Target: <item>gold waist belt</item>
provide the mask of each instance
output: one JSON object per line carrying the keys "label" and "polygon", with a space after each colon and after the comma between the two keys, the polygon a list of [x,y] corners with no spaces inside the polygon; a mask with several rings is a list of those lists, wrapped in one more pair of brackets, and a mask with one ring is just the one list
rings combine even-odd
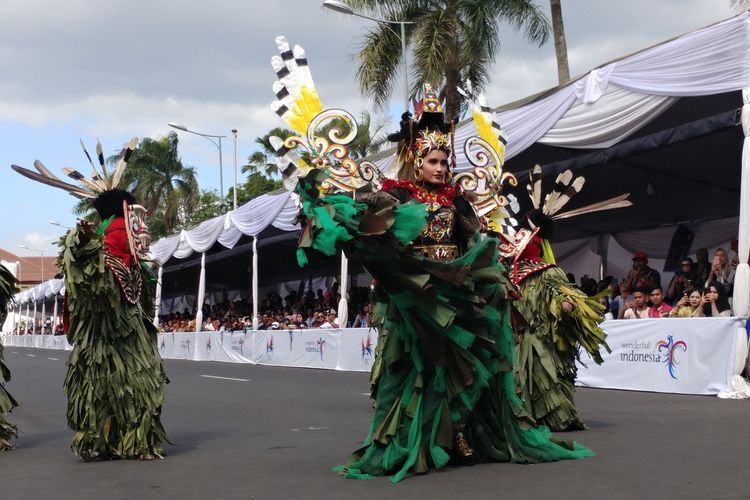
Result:
{"label": "gold waist belt", "polygon": [[452,260],[458,258],[458,247],[455,245],[415,245],[413,248],[418,252],[428,258],[441,261]]}

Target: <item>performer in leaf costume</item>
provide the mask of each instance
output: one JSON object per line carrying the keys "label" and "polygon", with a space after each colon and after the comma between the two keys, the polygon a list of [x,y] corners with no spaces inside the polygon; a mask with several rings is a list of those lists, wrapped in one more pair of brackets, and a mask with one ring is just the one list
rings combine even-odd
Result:
{"label": "performer in leaf costume", "polygon": [[[441,103],[428,85],[414,119],[404,114],[400,132],[391,138],[398,141],[403,170],[399,180],[384,179],[373,164],[349,159],[347,147],[358,131],[353,116],[341,110],[324,110],[312,81],[304,51],[282,37],[276,38],[281,54],[272,60],[278,79],[273,88],[278,99],[271,107],[303,137],[272,138],[286,186],[300,195],[302,232],[297,259],[304,266],[309,250],[333,256],[342,247],[350,258],[359,260],[376,280],[373,317],[380,331],[377,360],[371,375],[376,406],[365,443],[339,471],[347,477],[364,479],[388,474],[395,483],[411,472],[420,474],[452,463],[466,465],[481,461],[508,461],[528,463],[580,458],[592,453],[579,445],[567,447],[550,440],[547,429],[536,427],[516,395],[513,368],[515,353],[508,311],[510,285],[498,257],[497,240],[479,237],[479,221],[461,186],[467,185],[475,202],[494,209],[500,201],[498,194],[476,184],[481,175],[465,174],[460,186],[452,182],[453,144],[452,124],[444,124]],[[486,142],[473,137],[464,147],[482,147],[486,157],[496,157]],[[498,185],[503,178],[497,163],[483,171]],[[322,135],[317,132],[333,118],[345,123]],[[294,150],[299,147],[306,149],[303,155]]]}
{"label": "performer in leaf costume", "polygon": [[[18,406],[17,402],[5,387],[5,383],[11,381],[11,376],[10,371],[5,364],[3,358],[3,347],[0,342],[0,452],[13,448],[12,440],[18,436],[18,431],[16,426],[5,419],[5,415],[11,412],[14,408]],[[8,305],[12,298],[14,293],[18,291],[17,281],[14,275],[6,268],[0,264],[0,325],[4,324],[8,311]]]}
{"label": "performer in leaf costume", "polygon": [[104,459],[150,459],[164,457],[160,444],[167,440],[161,421],[161,410],[164,399],[163,385],[167,380],[157,345],[157,331],[152,322],[154,278],[145,264],[149,238],[142,216],[145,210],[136,204],[132,194],[118,188],[124,169],[138,141],[135,137],[121,152],[113,172],[107,172],[101,146],[97,143],[97,154],[101,171],[97,171],[86,150],[93,172],[89,179],[73,169],[65,169],[66,175],[82,183],[78,186],[59,180],[38,161],[34,163],[38,173],[13,165],[13,169],[30,178],[68,191],[76,197],[91,199],[102,221],[97,231],[83,220],[65,236],[59,264],[64,274],[66,293],[64,315],[67,335],[73,349],[68,358],[64,390],[68,399],[67,417],[69,425],[75,432],[71,450],[85,460]]}
{"label": "performer in leaf costume", "polygon": [[512,234],[501,233],[500,255],[509,269],[511,282],[520,288],[522,299],[513,302],[514,317],[513,325],[517,340],[516,385],[527,410],[537,422],[557,431],[586,429],[574,402],[575,382],[580,349],[585,350],[597,364],[602,363],[600,348],[610,350],[605,340],[606,334],[599,326],[605,308],[594,297],[589,297],[568,281],[564,271],[556,265],[549,241],[554,231],[554,219],[562,219],[596,211],[629,206],[626,194],[581,208],[559,213],[572,197],[582,189],[585,179],[567,170],[556,177],[554,190],[542,199],[542,169],[537,165],[532,171],[527,189],[532,201],[533,209],[523,219],[523,226]]}

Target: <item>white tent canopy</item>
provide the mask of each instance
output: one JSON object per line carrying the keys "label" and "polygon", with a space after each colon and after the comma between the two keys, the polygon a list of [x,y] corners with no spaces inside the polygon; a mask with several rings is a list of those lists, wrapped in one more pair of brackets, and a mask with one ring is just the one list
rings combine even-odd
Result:
{"label": "white tent canopy", "polygon": [[283,231],[294,231],[300,228],[294,222],[299,210],[296,206],[291,193],[283,192],[262,195],[226,214],[208,220],[189,230],[183,230],[179,234],[161,239],[151,245],[150,252],[153,259],[163,264],[173,257],[180,259],[188,257],[195,252],[202,253],[213,247],[217,242],[227,248],[233,248],[243,235],[257,236],[267,228],[271,226]]}

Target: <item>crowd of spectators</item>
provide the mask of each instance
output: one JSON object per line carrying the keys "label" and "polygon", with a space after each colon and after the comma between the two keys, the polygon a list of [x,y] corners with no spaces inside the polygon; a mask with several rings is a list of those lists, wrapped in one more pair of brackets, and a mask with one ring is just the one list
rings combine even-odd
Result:
{"label": "crowd of spectators", "polygon": [[[335,283],[327,289],[309,290],[301,294],[294,290],[282,298],[278,292],[268,292],[259,305],[258,329],[263,330],[289,330],[311,328],[367,327],[370,323],[369,287],[356,287],[349,290],[348,308],[350,317],[346,325],[338,325],[337,320],[337,308],[341,298],[338,283]],[[203,331],[240,331],[252,329],[252,303],[247,301],[235,301],[211,305],[205,304],[203,310]],[[195,314],[186,308],[183,312],[174,312],[160,317],[160,330],[164,332],[195,332]]]}
{"label": "crowd of spectators", "polygon": [[[730,262],[727,252],[720,248],[715,251],[710,262],[707,249],[699,249],[696,253],[696,262],[689,257],[681,259],[679,269],[666,287],[662,286],[660,273],[648,266],[648,256],[642,252],[637,252],[632,259],[632,268],[626,276],[619,280],[611,275],[598,282],[586,276],[581,278],[579,288],[590,296],[596,296],[606,308],[607,317],[611,319],[638,319],[672,317],[716,317],[732,315],[731,302],[735,271],[738,261],[736,254]],[[569,281],[575,283],[574,277],[568,274]]]}

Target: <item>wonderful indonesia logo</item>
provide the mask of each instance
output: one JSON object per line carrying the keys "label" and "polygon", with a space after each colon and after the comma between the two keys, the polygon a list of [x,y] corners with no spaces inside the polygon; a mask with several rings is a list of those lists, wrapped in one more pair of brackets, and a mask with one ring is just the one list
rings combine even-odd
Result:
{"label": "wonderful indonesia logo", "polygon": [[678,379],[676,367],[679,363],[677,356],[678,351],[687,351],[687,345],[685,341],[679,340],[675,340],[673,335],[668,335],[666,340],[660,340],[652,344],[652,341],[648,340],[630,342],[621,344],[622,351],[620,354],[620,361],[628,363],[661,363],[666,365],[669,376],[673,379]]}
{"label": "wonderful indonesia logo", "polygon": [[319,353],[321,362],[324,360],[324,349],[326,342],[321,336],[317,340],[307,341],[305,343],[305,352],[314,352]]}
{"label": "wonderful indonesia logo", "polygon": [[361,353],[363,364],[369,366],[372,362],[373,354],[373,344],[372,339],[369,333],[361,339]]}

